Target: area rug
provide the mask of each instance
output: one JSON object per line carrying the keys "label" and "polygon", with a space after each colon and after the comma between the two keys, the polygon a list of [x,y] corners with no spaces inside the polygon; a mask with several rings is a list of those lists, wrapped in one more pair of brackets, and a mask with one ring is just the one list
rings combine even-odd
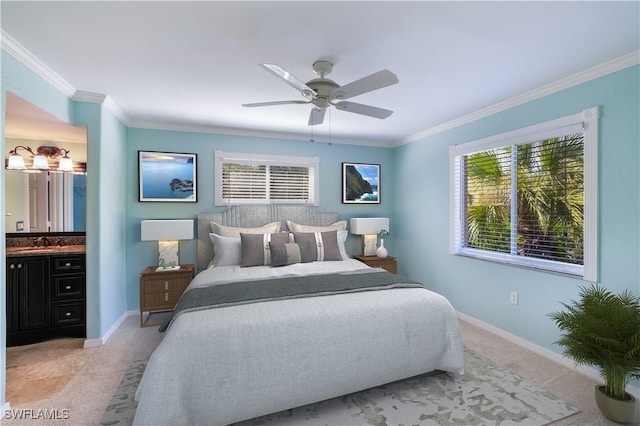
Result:
{"label": "area rug", "polygon": [[[465,353],[466,359],[466,370],[463,376],[454,378],[444,373],[426,374],[329,400],[268,415],[238,423],[243,426],[262,425],[434,425],[544,425],[580,412],[575,407],[516,375],[508,369],[497,365],[467,349]],[[137,359],[126,373],[102,419],[102,425],[130,425],[135,414],[136,403],[133,399],[137,385],[146,365],[146,359]]]}

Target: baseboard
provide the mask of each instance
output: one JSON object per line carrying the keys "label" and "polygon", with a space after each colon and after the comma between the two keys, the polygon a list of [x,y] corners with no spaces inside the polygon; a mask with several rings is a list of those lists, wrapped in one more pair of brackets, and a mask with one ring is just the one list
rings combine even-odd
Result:
{"label": "baseboard", "polygon": [[[457,311],[458,318],[486,331],[496,335],[550,360],[580,373],[594,380],[602,382],[602,379],[598,371],[592,368],[584,366],[577,366],[570,360],[560,354],[529,341],[485,322],[461,312]],[[626,390],[637,398],[640,398],[640,388],[629,384]]]}
{"label": "baseboard", "polygon": [[130,310],[124,312],[115,322],[106,333],[102,337],[95,339],[85,339],[83,347],[85,348],[89,348],[101,346],[107,343],[108,340],[111,336],[126,319],[128,317],[134,315],[138,315],[140,311],[134,310]]}

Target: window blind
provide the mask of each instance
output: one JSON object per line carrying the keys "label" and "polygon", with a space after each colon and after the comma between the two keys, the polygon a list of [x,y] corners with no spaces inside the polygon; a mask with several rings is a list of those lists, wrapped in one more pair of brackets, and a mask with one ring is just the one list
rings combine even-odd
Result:
{"label": "window blind", "polygon": [[317,175],[319,161],[317,157],[294,157],[248,154],[239,154],[216,152],[216,186],[216,205],[250,203],[305,203],[314,204],[317,197]]}
{"label": "window blind", "polygon": [[592,281],[596,275],[595,260],[596,222],[592,204],[597,190],[589,185],[596,170],[594,157],[597,147],[593,132],[597,130],[597,109],[589,109],[580,114],[518,131],[450,148],[451,166],[451,253],[582,276]]}

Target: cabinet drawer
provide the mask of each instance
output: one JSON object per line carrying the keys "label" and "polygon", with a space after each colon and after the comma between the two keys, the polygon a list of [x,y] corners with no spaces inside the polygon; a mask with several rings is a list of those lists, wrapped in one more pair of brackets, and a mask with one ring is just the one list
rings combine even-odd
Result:
{"label": "cabinet drawer", "polygon": [[84,323],[85,319],[84,304],[84,299],[79,301],[69,302],[57,302],[52,304],[52,327]]}
{"label": "cabinet drawer", "polygon": [[84,274],[72,274],[68,275],[64,275],[52,276],[52,299],[59,299],[84,298],[84,284],[85,278]]}
{"label": "cabinet drawer", "polygon": [[152,310],[165,309],[173,309],[182,295],[182,290],[177,292],[167,292],[147,293],[143,295],[143,306]]}
{"label": "cabinet drawer", "polygon": [[85,271],[85,256],[57,256],[52,258],[52,273],[68,272],[73,271]]}
{"label": "cabinet drawer", "polygon": [[188,285],[191,279],[187,278],[164,278],[159,279],[153,278],[147,278],[143,280],[144,289],[143,290],[144,293],[160,293],[169,291],[170,292],[182,292]]}

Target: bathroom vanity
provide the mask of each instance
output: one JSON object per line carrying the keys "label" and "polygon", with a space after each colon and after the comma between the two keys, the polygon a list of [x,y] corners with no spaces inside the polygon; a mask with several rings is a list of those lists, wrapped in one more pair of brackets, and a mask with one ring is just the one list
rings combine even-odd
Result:
{"label": "bathroom vanity", "polygon": [[[51,236],[42,241],[52,240],[46,245],[6,246],[6,301],[7,347],[34,343],[58,337],[86,337],[86,306],[85,299],[86,289],[85,244],[65,245],[59,237]],[[29,237],[34,240],[38,237]]]}

